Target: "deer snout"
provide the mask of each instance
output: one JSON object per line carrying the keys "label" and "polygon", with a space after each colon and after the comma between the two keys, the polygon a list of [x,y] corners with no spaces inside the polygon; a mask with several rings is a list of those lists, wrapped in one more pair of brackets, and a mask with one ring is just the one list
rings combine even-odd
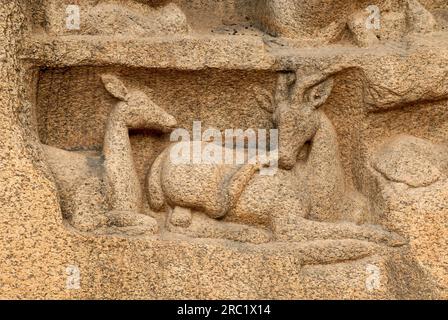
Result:
{"label": "deer snout", "polygon": [[173,131],[176,127],[177,127],[178,123],[175,117],[169,114],[164,115],[164,119],[161,123],[161,130],[166,133]]}
{"label": "deer snout", "polygon": [[279,168],[285,170],[289,170],[293,169],[297,161],[297,159],[294,153],[289,152],[289,153],[280,151],[279,154],[278,162]]}

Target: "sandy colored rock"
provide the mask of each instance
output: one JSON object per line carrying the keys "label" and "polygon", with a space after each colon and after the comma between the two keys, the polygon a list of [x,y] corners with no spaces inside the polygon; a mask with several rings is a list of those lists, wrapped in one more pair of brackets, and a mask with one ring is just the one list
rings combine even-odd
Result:
{"label": "sandy colored rock", "polygon": [[[448,3],[441,0],[398,0],[377,2],[380,16],[379,28],[366,27],[373,15],[370,1],[272,0],[252,1],[160,0],[13,0],[0,4],[0,297],[4,299],[442,299],[448,299],[448,149]],[[200,120],[200,135],[212,128],[220,134],[230,129],[253,130],[258,138],[267,130],[265,153],[250,157],[250,135],[244,136],[242,149],[236,151],[214,136],[194,141],[213,154],[243,154],[245,162],[177,163],[172,150],[194,151],[194,146],[171,136],[179,128],[191,138]],[[72,27],[79,17],[79,27]]]}
{"label": "sandy colored rock", "polygon": [[435,145],[424,140],[413,137],[403,136],[398,136],[388,143],[379,151],[373,161],[374,168],[384,175],[384,177],[390,181],[404,183],[411,187],[426,187],[436,182],[443,177],[446,167],[445,153],[448,151],[446,147]]}

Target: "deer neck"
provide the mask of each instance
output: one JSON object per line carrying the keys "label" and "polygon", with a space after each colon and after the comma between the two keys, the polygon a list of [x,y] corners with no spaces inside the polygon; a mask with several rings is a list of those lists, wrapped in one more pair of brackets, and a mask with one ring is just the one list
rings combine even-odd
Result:
{"label": "deer neck", "polygon": [[111,157],[116,157],[122,155],[127,155],[131,149],[128,128],[127,124],[122,120],[112,115],[107,122],[105,135],[103,147],[103,153],[106,158]]}
{"label": "deer neck", "polygon": [[127,123],[122,114],[114,110],[110,116],[107,123],[103,147],[105,179],[107,187],[108,199],[109,205],[111,210],[131,211],[140,212],[142,204],[142,192],[136,169],[134,163],[129,135]]}
{"label": "deer neck", "polygon": [[334,163],[339,161],[339,155],[337,133],[333,125],[328,117],[322,112],[320,115],[320,123],[319,127],[314,136],[311,142],[309,155],[307,160],[314,164],[317,162]]}
{"label": "deer neck", "polygon": [[320,127],[315,136],[311,144],[311,148],[307,162],[307,175],[306,182],[311,204],[310,218],[320,221],[331,221],[337,218],[335,215],[335,206],[341,198],[345,189],[344,171],[340,157],[337,134],[335,129],[331,122],[324,113],[322,113]]}

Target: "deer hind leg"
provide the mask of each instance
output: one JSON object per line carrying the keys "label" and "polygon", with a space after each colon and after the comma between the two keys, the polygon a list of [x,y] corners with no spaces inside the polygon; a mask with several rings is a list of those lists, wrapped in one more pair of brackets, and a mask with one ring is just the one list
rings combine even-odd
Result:
{"label": "deer hind leg", "polygon": [[151,167],[147,175],[146,180],[146,192],[149,205],[151,209],[158,212],[162,210],[166,204],[164,191],[163,191],[161,178],[163,167],[163,163],[166,161],[168,152],[165,150],[156,158]]}
{"label": "deer hind leg", "polygon": [[136,214],[135,212],[125,211],[120,211],[114,210],[107,213],[108,222],[107,229],[102,231],[102,233],[112,234],[116,233],[121,234],[125,234],[129,236],[135,236],[147,234],[155,234],[158,230],[158,224],[156,220],[152,217],[141,214]]}
{"label": "deer hind leg", "polygon": [[301,223],[294,225],[290,225],[288,229],[283,229],[281,234],[276,233],[276,240],[281,241],[302,241],[325,240],[337,240],[352,239],[364,241],[368,241],[380,244],[384,244],[390,246],[400,246],[406,244],[406,240],[397,234],[389,232],[378,226],[368,225],[359,226],[353,223],[344,222],[337,223],[321,222],[302,219]]}
{"label": "deer hind leg", "polygon": [[161,175],[162,177],[163,164],[169,153],[165,150],[162,154],[157,157],[152,166],[147,176],[146,187],[149,204],[151,209],[155,211],[160,211],[165,206],[168,211],[168,222],[172,224],[173,226],[186,228],[190,226],[192,219],[192,214],[191,209],[185,207],[175,206],[173,210],[168,204],[166,204],[164,192],[162,186]]}
{"label": "deer hind leg", "polygon": [[107,223],[107,219],[104,215],[104,213],[107,209],[105,200],[102,180],[98,177],[94,176],[86,178],[80,185],[77,185],[69,192],[71,200],[69,206],[71,214],[69,218],[70,224],[78,230],[86,232],[92,232],[106,225]]}
{"label": "deer hind leg", "polygon": [[195,212],[190,224],[188,227],[179,227],[169,223],[167,225],[167,231],[173,233],[195,238],[204,238],[228,240],[258,244],[270,242],[272,239],[272,234],[268,229],[248,225],[217,220],[208,216],[207,214],[199,212]]}

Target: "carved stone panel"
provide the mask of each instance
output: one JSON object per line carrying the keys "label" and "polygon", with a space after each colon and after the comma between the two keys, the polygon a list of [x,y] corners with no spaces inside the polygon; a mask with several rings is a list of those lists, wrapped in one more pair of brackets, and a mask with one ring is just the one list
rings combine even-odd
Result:
{"label": "carved stone panel", "polygon": [[0,298],[237,299],[444,299],[448,298],[448,192],[448,4],[439,0],[335,1],[262,0],[258,1],[226,0],[76,0],[15,0],[0,4],[0,206]]}

